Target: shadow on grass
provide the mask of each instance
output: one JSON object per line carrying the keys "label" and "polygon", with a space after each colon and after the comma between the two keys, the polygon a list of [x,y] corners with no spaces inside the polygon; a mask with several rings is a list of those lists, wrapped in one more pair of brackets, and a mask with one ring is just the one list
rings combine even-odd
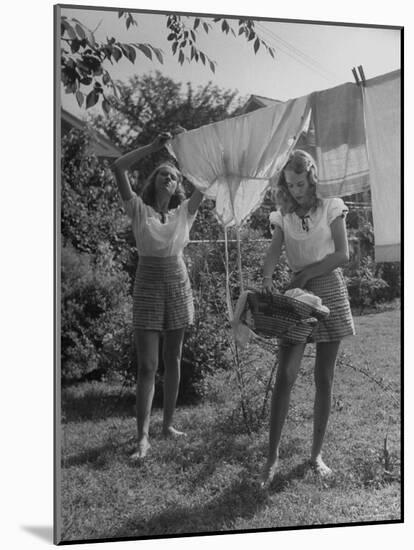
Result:
{"label": "shadow on grass", "polygon": [[268,503],[268,496],[254,483],[249,479],[245,478],[236,481],[222,492],[218,498],[211,498],[204,503],[185,506],[173,505],[160,513],[156,514],[147,521],[143,521],[142,516],[138,515],[130,518],[116,533],[116,537],[137,536],[148,536],[172,534],[201,533],[215,531],[227,531],[232,529],[236,518],[251,518]]}
{"label": "shadow on grass", "polygon": [[276,493],[280,493],[288,487],[291,481],[297,480],[305,478],[306,474],[310,471],[310,464],[308,460],[306,460],[296,466],[292,469],[285,473],[279,473],[272,482],[269,487],[268,492],[272,494]]}
{"label": "shadow on grass", "polygon": [[95,389],[86,391],[81,395],[77,395],[68,391],[62,393],[62,414],[64,422],[76,422],[86,420],[102,420],[111,417],[129,417],[135,415],[135,393],[130,390],[121,390],[109,394]]}
{"label": "shadow on grass", "polygon": [[218,496],[212,498],[201,504],[195,504],[186,506],[174,505],[145,521],[139,515],[130,518],[116,533],[115,537],[140,536],[150,536],[174,534],[204,533],[219,531],[230,531],[237,528],[236,522],[251,519],[272,503],[270,499],[272,494],[282,492],[292,480],[303,478],[307,469],[305,462],[297,466],[283,476],[279,476],[272,485],[271,490],[264,490],[260,488],[258,479],[253,479],[246,471],[240,479],[235,481]]}
{"label": "shadow on grass", "polygon": [[87,464],[96,469],[101,469],[108,465],[110,466],[117,449],[113,443],[108,443],[99,447],[88,449],[78,454],[62,459],[62,468],[68,468],[74,466],[82,466]]}

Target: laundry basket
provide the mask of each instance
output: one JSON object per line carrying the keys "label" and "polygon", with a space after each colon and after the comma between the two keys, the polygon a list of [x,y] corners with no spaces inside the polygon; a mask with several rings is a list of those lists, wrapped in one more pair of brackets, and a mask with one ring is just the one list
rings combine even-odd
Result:
{"label": "laundry basket", "polygon": [[271,294],[255,291],[248,293],[247,302],[247,310],[251,312],[252,329],[255,333],[261,336],[268,337],[279,338],[291,343],[306,343],[309,337],[319,321],[329,315],[329,311],[318,309],[301,301],[282,294]]}

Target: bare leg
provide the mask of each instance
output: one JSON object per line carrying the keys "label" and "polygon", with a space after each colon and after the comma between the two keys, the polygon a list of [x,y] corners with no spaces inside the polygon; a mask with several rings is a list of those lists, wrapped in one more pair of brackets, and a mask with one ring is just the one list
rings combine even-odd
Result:
{"label": "bare leg", "polygon": [[163,358],[165,370],[164,375],[164,407],[163,430],[164,435],[169,436],[176,436],[185,435],[184,433],[177,430],[172,426],[173,418],[179,389],[180,377],[180,370],[184,332],[185,328],[182,329],[172,330],[164,332],[163,353]]}
{"label": "bare leg", "polygon": [[332,470],[323,462],[321,451],[330,412],[335,363],[339,348],[340,340],[336,342],[317,343],[314,377],[316,389],[314,407],[314,419],[313,442],[311,454],[311,463],[317,473],[323,476],[328,476],[332,474]]}
{"label": "bare leg", "polygon": [[132,460],[140,459],[145,457],[150,447],[149,440],[149,429],[151,408],[154,394],[155,375],[158,365],[158,354],[160,333],[155,331],[141,330],[135,330],[134,334],[137,352],[138,368],[138,372],[136,392],[137,432],[138,439],[137,446],[137,450],[131,457]]}
{"label": "bare leg", "polygon": [[290,399],[291,391],[297,376],[305,348],[305,344],[295,344],[297,345],[281,346],[279,349],[279,362],[274,390],[272,395],[269,440],[268,458],[262,476],[262,486],[267,486],[272,480],[275,474],[278,465],[279,447],[282,430],[287,416]]}

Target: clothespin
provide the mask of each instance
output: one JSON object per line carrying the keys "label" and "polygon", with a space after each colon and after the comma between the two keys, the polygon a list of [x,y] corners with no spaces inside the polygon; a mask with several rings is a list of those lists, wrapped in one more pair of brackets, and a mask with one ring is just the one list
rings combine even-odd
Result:
{"label": "clothespin", "polygon": [[358,66],[358,69],[360,76],[362,86],[365,86],[365,76],[362,65]]}
{"label": "clothespin", "polygon": [[361,84],[360,80],[359,80],[357,72],[355,68],[352,68],[352,72],[356,83],[358,86]]}

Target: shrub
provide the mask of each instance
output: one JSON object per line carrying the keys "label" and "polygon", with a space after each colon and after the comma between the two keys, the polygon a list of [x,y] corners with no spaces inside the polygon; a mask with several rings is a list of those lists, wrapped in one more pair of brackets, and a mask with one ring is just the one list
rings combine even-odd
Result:
{"label": "shrub", "polygon": [[131,300],[129,294],[129,277],[123,273],[114,261],[108,245],[100,247],[99,252],[95,256],[75,250],[70,244],[62,248],[61,307],[61,356],[63,381],[83,378],[89,373],[98,369],[102,374],[107,376],[114,371],[125,371],[130,363],[131,323]]}
{"label": "shrub", "polygon": [[360,307],[362,312],[365,307],[374,305],[387,300],[386,293],[388,285],[384,280],[376,276],[376,267],[371,257],[368,256],[362,259],[358,268],[352,265],[345,270],[345,274],[350,301],[352,307]]}

